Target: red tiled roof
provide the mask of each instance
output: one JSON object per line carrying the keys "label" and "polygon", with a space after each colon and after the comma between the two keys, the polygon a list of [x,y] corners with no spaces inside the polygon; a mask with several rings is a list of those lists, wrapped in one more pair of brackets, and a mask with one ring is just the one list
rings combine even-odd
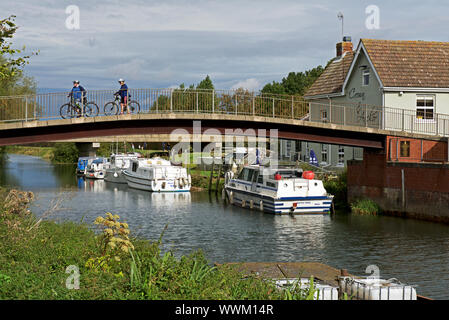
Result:
{"label": "red tiled roof", "polygon": [[362,42],[382,82],[385,87],[411,87],[434,88],[449,88],[449,42],[415,41],[405,41],[362,39]]}
{"label": "red tiled roof", "polygon": [[329,94],[338,93],[342,91],[342,86],[349,69],[355,53],[351,51],[344,54],[342,58],[336,58],[328,65],[320,76],[306,92],[304,96],[313,96],[325,94]]}
{"label": "red tiled roof", "polygon": [[[449,42],[391,40],[361,39],[369,57],[384,87],[406,87],[429,88],[449,88]],[[348,72],[354,56],[353,52],[348,52],[342,59],[331,62],[322,74],[306,92],[304,96],[313,96],[337,93],[341,92],[344,80]]]}

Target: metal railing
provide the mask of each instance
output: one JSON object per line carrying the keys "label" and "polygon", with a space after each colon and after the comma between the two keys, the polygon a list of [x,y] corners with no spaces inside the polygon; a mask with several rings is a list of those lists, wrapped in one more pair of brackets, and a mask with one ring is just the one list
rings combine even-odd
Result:
{"label": "metal railing", "polygon": [[[242,90],[212,90],[190,89],[168,89],[128,89],[128,100],[135,101],[140,105],[139,113],[193,113],[246,115],[288,119],[305,120],[316,122],[324,122],[349,126],[356,126],[441,136],[449,136],[449,114],[433,113],[433,119],[419,119],[415,110],[375,106],[366,104],[337,104],[329,100],[318,100],[307,102],[300,96],[267,94]],[[68,92],[18,96],[0,96],[0,123],[61,119],[60,107],[69,102]],[[98,113],[94,116],[105,116],[104,108],[105,104],[114,100],[114,93],[118,90],[89,90],[86,96],[88,102],[92,102],[98,106]]]}
{"label": "metal railing", "polygon": [[[140,106],[140,113],[203,113],[249,115],[269,117],[300,119],[308,115],[308,105],[301,97],[293,96],[266,94],[236,90],[162,89],[128,89],[129,101],[137,101]],[[16,96],[0,97],[0,122],[27,121],[61,119],[60,109],[62,105],[69,102],[68,92],[62,93],[52,93],[23,96]],[[105,116],[104,105],[109,102],[114,101],[114,94],[117,90],[93,90],[86,93],[87,102],[94,102],[98,107],[98,116]]]}

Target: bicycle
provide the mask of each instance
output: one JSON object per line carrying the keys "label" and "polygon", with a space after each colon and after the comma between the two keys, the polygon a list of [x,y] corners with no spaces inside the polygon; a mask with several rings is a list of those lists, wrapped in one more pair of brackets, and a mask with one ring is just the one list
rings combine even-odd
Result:
{"label": "bicycle", "polygon": [[[115,100],[107,103],[104,105],[104,114],[107,115],[116,115],[120,114],[121,108],[121,99],[120,95],[116,94],[114,94],[115,98]],[[137,101],[133,100],[132,100],[125,104],[124,111],[125,112],[126,112],[128,107],[131,114],[136,114],[140,112],[140,105]],[[128,96],[128,100],[129,98],[131,96]]]}
{"label": "bicycle", "polygon": [[71,98],[69,102],[65,104],[60,107],[60,114],[63,119],[69,119],[82,116],[87,117],[94,117],[98,115],[99,109],[97,105],[93,102],[88,102],[82,105],[80,100]]}

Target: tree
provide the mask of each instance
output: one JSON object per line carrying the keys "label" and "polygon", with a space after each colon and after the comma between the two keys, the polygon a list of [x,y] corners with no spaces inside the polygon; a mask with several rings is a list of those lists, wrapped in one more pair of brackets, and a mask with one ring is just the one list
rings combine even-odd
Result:
{"label": "tree", "polygon": [[[18,28],[18,26],[14,23],[15,19],[15,15],[12,15],[7,18],[0,20],[0,54],[4,59],[0,63],[0,80],[7,78],[16,76],[29,61],[30,55],[14,58],[15,55],[23,53],[25,46],[21,49],[16,49],[12,48],[12,44],[9,40],[13,37]],[[39,54],[37,53],[31,53],[34,54]]]}
{"label": "tree", "polygon": [[214,86],[211,79],[210,78],[208,74],[205,79],[204,79],[197,85],[196,89],[205,89],[214,90]]}
{"label": "tree", "polygon": [[286,78],[284,77],[280,83],[274,81],[264,86],[262,90],[263,93],[280,94],[299,95],[303,95],[305,92],[323,72],[324,68],[320,64],[320,66],[304,72],[290,72]]}
{"label": "tree", "polygon": [[79,153],[79,151],[75,143],[71,142],[67,142],[69,143],[56,143],[55,146],[54,154],[53,155],[52,162],[57,163],[76,163],[78,159]]}

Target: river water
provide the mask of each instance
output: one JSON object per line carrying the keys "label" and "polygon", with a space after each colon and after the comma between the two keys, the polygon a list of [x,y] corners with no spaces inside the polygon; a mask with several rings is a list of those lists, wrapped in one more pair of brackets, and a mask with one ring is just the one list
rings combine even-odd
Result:
{"label": "river water", "polygon": [[176,255],[187,254],[196,249],[202,249],[210,262],[292,262],[297,261],[320,262],[338,268],[344,268],[354,275],[367,276],[366,269],[369,265],[377,265],[382,278],[396,278],[405,283],[416,285],[418,294],[437,299],[449,299],[449,226],[435,223],[391,217],[358,216],[344,213],[333,216],[275,216],[224,204],[219,197],[205,193],[170,194],[152,193],[130,189],[126,186],[102,181],[86,180],[75,177],[74,166],[53,165],[37,157],[10,154],[7,162],[0,170],[0,185],[33,191],[37,197],[31,208],[37,216],[48,215],[50,207],[56,205],[59,210],[51,212],[48,218],[60,221],[68,220],[92,223],[96,217],[107,212],[120,215],[121,220],[127,221],[134,235],[156,241],[166,225],[169,225],[163,236],[164,249],[173,249]]}

